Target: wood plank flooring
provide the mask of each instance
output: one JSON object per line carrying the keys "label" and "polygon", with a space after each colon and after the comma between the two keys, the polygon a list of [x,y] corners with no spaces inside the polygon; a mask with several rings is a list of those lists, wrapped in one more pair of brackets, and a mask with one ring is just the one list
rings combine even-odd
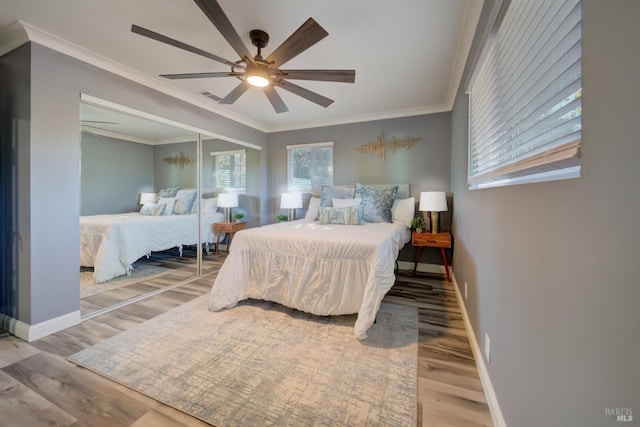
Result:
{"label": "wood plank flooring", "polygon": [[[67,361],[66,357],[171,309],[208,291],[214,280],[210,277],[204,277],[197,280],[116,310],[84,321],[78,325],[29,343],[24,342],[6,333],[0,332],[0,426],[111,426],[152,427],[175,426],[203,426],[207,424]],[[493,426],[492,422],[456,297],[453,285],[438,277],[410,277],[402,271],[394,286],[385,298],[386,302],[416,306],[419,310],[418,403],[418,426]]]}

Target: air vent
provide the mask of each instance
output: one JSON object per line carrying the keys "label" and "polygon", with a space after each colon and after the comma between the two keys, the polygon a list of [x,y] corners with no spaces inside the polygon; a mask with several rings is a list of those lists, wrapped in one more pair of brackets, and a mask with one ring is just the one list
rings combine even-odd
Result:
{"label": "air vent", "polygon": [[221,98],[213,94],[208,91],[202,91],[201,94],[207,97],[216,101],[220,101],[221,99]]}

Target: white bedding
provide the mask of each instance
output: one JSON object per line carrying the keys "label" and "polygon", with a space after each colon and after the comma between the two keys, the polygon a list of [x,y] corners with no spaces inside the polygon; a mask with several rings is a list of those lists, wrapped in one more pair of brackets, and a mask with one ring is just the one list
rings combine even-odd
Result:
{"label": "white bedding", "polygon": [[316,315],[337,315],[359,313],[354,327],[355,336],[361,340],[367,338],[367,331],[373,323],[382,300],[395,281],[394,269],[397,256],[400,250],[410,239],[410,231],[405,225],[388,223],[370,223],[363,225],[320,225],[316,222],[307,222],[301,220],[275,224],[241,231],[235,234],[229,254],[217,276],[210,295],[209,309],[215,311],[234,306],[241,300],[252,298],[272,301]]}
{"label": "white bedding", "polygon": [[[197,244],[197,214],[157,216],[142,215],[138,212],[122,214],[85,216],[80,217],[80,265],[87,267],[94,267],[94,283],[101,283],[130,272],[132,263],[138,259],[155,251],[160,251],[176,247],[181,250],[182,246]],[[211,214],[202,215],[201,234],[203,243],[214,243],[215,239],[211,224],[223,221],[223,213],[215,212]]]}

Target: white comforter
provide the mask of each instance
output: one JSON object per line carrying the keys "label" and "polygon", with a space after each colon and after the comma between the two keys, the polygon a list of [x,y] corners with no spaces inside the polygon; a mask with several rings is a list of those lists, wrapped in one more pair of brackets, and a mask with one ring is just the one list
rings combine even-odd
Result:
{"label": "white comforter", "polygon": [[395,281],[394,269],[397,256],[400,250],[410,239],[410,230],[404,225],[385,223],[371,223],[359,226],[325,225],[301,220],[276,224],[241,231],[234,235],[229,254],[217,276],[210,295],[209,310],[214,311],[234,306],[241,300],[252,298],[272,301],[316,315],[337,315],[358,313],[354,329],[356,337],[361,340],[367,338],[367,331],[373,323],[382,300]]}
{"label": "white comforter", "polygon": [[[181,250],[183,245],[193,245],[197,243],[197,214],[185,215],[149,216],[133,212],[124,214],[84,216],[80,217],[80,265],[87,267],[94,267],[94,283],[101,283],[130,272],[132,263],[141,257],[149,254],[153,251],[160,251],[176,247]],[[211,224],[223,221],[223,214],[216,212],[208,215],[202,215],[201,234],[203,243],[214,243],[215,239]]]}

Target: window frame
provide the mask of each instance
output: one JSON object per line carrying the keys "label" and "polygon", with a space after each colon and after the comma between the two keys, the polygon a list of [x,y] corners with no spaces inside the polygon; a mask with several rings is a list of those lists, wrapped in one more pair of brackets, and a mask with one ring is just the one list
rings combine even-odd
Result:
{"label": "window frame", "polygon": [[[498,3],[490,29],[468,84],[469,105],[468,152],[468,185],[473,189],[579,177],[582,122],[582,65],[581,0],[566,0],[562,3],[554,1],[544,5],[538,0],[505,0]],[[528,43],[538,43],[539,50],[534,51],[545,61],[531,63],[536,67],[525,67],[528,73],[532,69],[530,80],[521,81],[517,68],[537,57],[531,55],[532,49],[524,49]],[[568,133],[555,137],[545,137],[534,129],[538,126],[551,126],[551,130],[565,126]],[[531,81],[550,84],[535,92],[524,102],[521,97],[522,87],[535,84]],[[543,53],[553,51],[564,42],[568,54],[553,61]],[[568,105],[570,115],[553,116],[554,112]],[[561,80],[562,74],[557,74],[557,70],[570,70],[573,74]],[[536,13],[516,13],[528,7],[535,9]],[[557,11],[562,11],[562,21],[554,22]],[[539,104],[538,111],[529,105]],[[520,36],[528,31],[528,39]],[[511,16],[509,7],[515,7]],[[551,7],[558,8],[553,14]],[[550,26],[556,31],[547,31]],[[523,141],[529,134],[531,139]],[[547,90],[552,84],[554,89]],[[564,38],[558,36],[567,33]]]}
{"label": "window frame", "polygon": [[[286,145],[287,157],[287,191],[292,192],[298,192],[311,193],[314,187],[325,185],[333,185],[333,152],[334,142],[319,142],[317,143],[310,143],[290,145]],[[321,180],[321,174],[315,174],[311,173],[309,186],[302,186],[294,184],[295,177],[294,179],[295,171],[291,170],[292,162],[291,157],[296,149],[325,149],[330,147],[331,151],[331,159],[325,174],[326,180]],[[312,163],[310,170],[314,170],[314,166]],[[310,160],[313,162],[314,158]]]}

